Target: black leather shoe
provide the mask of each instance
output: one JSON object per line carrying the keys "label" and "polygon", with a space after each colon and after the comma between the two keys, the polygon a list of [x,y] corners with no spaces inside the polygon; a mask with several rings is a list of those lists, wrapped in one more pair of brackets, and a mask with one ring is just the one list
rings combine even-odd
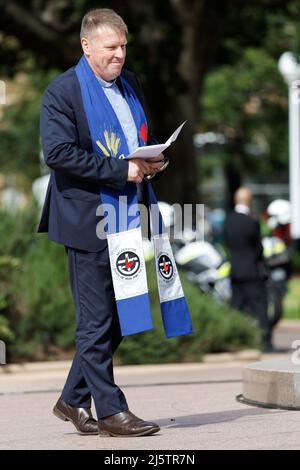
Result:
{"label": "black leather shoe", "polygon": [[114,415],[98,420],[98,427],[100,436],[127,437],[135,437],[148,435],[153,434],[159,431],[160,427],[156,423],[150,422],[145,421],[137,417],[129,411],[124,411]]}
{"label": "black leather shoe", "polygon": [[84,435],[98,435],[98,429],[97,422],[92,416],[90,408],[77,408],[69,405],[60,398],[57,402],[53,409],[54,415],[64,421],[69,421],[73,423],[79,434]]}

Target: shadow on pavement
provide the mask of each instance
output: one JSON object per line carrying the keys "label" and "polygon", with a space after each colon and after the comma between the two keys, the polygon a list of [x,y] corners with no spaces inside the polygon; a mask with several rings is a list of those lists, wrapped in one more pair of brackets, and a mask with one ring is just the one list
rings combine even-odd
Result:
{"label": "shadow on pavement", "polygon": [[282,413],[282,410],[276,410],[278,411],[256,408],[245,408],[237,410],[230,410],[222,412],[218,412],[189,415],[183,416],[179,416],[174,418],[166,419],[157,419],[155,420],[159,425],[163,427],[182,428],[202,426],[211,424],[224,423],[232,421],[249,416],[257,416],[278,413]]}

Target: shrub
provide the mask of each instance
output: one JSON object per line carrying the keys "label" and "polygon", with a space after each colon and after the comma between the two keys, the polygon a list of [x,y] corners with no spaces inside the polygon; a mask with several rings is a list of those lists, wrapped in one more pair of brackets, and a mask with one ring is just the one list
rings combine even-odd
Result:
{"label": "shrub", "polygon": [[74,344],[75,320],[75,314],[68,281],[67,268],[67,258],[63,247],[49,241],[44,234],[36,237],[25,256],[21,276],[15,277],[15,287],[18,283],[20,294],[17,300],[18,309],[22,314],[17,328],[19,344],[13,351],[19,356],[24,354],[28,358],[35,358],[44,359],[52,356],[52,352],[56,351],[55,347],[64,350],[72,348]]}

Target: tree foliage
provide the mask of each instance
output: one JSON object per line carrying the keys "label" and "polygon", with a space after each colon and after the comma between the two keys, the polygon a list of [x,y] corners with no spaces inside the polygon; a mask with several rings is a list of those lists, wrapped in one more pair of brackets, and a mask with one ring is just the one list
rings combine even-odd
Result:
{"label": "tree foliage", "polygon": [[[178,124],[186,119],[188,123],[178,141],[169,152],[172,162],[167,174],[169,185],[164,177],[158,184],[160,197],[171,202],[198,202],[197,188],[200,176],[197,171],[193,137],[196,130],[220,130],[226,134],[230,130],[231,147],[228,157],[238,160],[241,170],[259,168],[262,172],[279,164],[280,171],[286,168],[287,138],[286,129],[287,105],[285,88],[277,70],[277,59],[284,50],[289,49],[299,54],[300,37],[299,30],[299,5],[297,1],[264,0],[248,2],[240,0],[155,0],[142,2],[114,0],[104,2],[89,0],[12,0],[8,2],[0,1],[3,10],[0,19],[0,40],[1,74],[15,76],[24,70],[30,76],[39,78],[39,85],[28,88],[36,94],[31,103],[21,101],[22,113],[18,110],[7,109],[5,129],[0,132],[6,139],[0,154],[2,162],[8,151],[23,171],[23,161],[28,162],[28,174],[31,179],[35,175],[34,160],[38,166],[37,151],[37,131],[38,107],[42,86],[50,78],[52,69],[63,70],[77,62],[81,52],[78,36],[81,17],[88,9],[96,7],[111,7],[120,13],[128,23],[130,33],[128,51],[127,66],[137,72],[143,82],[153,129],[159,140],[163,141]],[[262,143],[267,149],[262,159],[248,159],[244,147],[246,143]],[[15,145],[25,149],[22,155]],[[30,142],[26,144],[24,132]],[[6,133],[13,127],[11,134]]]}

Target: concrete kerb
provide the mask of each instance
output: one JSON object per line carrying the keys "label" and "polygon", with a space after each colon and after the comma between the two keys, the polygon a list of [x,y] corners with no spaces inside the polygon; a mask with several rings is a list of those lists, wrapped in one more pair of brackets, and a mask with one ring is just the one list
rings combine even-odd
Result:
{"label": "concrete kerb", "polygon": [[[154,369],[170,369],[174,368],[176,369],[181,366],[190,367],[202,365],[216,365],[240,362],[250,362],[261,359],[262,355],[259,350],[245,350],[232,353],[217,353],[204,355],[201,361],[192,363],[171,364],[135,365],[129,365],[131,366],[123,365],[115,366],[115,369],[126,372],[131,372],[142,369],[150,372]],[[6,374],[31,373],[38,373],[62,371],[68,372],[71,365],[71,360],[64,360],[62,361],[32,362],[19,364],[9,364],[0,367],[0,373],[2,376]]]}
{"label": "concrete kerb", "polygon": [[300,330],[300,320],[284,319],[282,320],[281,320],[275,328],[275,332],[277,330],[281,330],[291,331]]}

